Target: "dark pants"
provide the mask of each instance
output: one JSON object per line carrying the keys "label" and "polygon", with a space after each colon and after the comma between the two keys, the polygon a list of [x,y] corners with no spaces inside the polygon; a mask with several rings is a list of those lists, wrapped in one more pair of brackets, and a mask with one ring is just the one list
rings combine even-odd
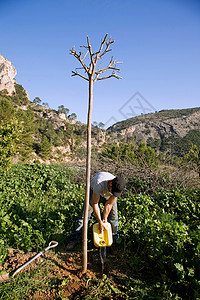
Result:
{"label": "dark pants", "polygon": [[[113,245],[116,245],[116,240],[119,238],[118,233],[118,216],[117,205],[117,201],[115,200],[114,202],[111,210],[108,217],[108,220],[111,224],[113,236]],[[75,228],[72,232],[70,236],[70,240],[72,241],[76,241],[78,242],[80,240],[82,233],[84,217],[84,205],[81,212],[81,213],[77,222],[75,226]],[[90,218],[93,211],[92,194],[92,189],[90,192],[89,206],[88,209],[88,222]],[[100,196],[100,199],[99,204],[102,203],[105,207],[106,199]]]}

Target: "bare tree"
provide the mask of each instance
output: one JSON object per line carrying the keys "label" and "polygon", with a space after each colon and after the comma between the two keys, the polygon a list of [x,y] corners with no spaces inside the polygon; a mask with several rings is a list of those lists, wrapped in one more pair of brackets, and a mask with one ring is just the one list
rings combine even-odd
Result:
{"label": "bare tree", "polygon": [[[72,76],[79,76],[89,82],[89,103],[87,125],[87,149],[86,172],[86,193],[84,209],[84,215],[83,238],[83,267],[82,272],[86,274],[87,268],[87,240],[88,218],[88,211],[90,191],[90,177],[91,155],[91,125],[93,102],[93,85],[96,81],[110,78],[114,77],[118,79],[122,78],[117,75],[120,70],[115,66],[118,62],[111,58],[105,67],[101,67],[102,57],[112,50],[110,47],[114,42],[110,36],[109,38],[107,33],[102,40],[98,52],[93,52],[89,38],[87,36],[87,46],[80,46],[84,48],[84,53],[80,52],[82,51],[76,52],[74,47],[70,50],[70,54],[74,56],[81,64],[81,68],[76,68],[75,71],[72,71]],[[110,71],[108,75],[104,76],[102,74],[106,72],[106,71]],[[86,58],[90,58],[88,64],[85,63]]]}

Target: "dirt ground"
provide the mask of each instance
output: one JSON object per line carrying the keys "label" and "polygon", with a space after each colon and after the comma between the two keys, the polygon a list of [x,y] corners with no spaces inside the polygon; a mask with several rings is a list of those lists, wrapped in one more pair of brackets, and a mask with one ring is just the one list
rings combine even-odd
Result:
{"label": "dirt ground", "polygon": [[[28,274],[33,270],[41,269],[41,265],[46,263],[48,266],[48,277],[53,280],[54,284],[47,285],[48,288],[38,291],[29,290],[26,299],[31,299],[35,300],[40,299],[46,300],[57,299],[81,299],[81,295],[86,295],[88,291],[87,288],[91,285],[96,284],[97,290],[102,286],[97,284],[106,276],[112,284],[113,289],[117,288],[116,278],[124,276],[128,276],[127,271],[127,266],[121,263],[120,255],[119,252],[116,256],[110,255],[107,250],[107,255],[103,272],[102,274],[102,266],[99,254],[99,249],[96,248],[88,251],[88,269],[86,274],[82,274],[82,253],[81,249],[77,250],[73,252],[57,251],[50,250],[41,255],[41,256],[24,268],[20,273],[24,273]],[[15,270],[25,263],[37,254],[32,252],[24,253],[23,251],[12,249],[8,249],[9,253],[4,264],[0,267],[0,271],[4,270],[5,271],[12,275],[13,271]],[[118,295],[111,299],[124,299],[123,295]],[[87,298],[92,300],[92,293],[95,297],[95,288],[92,292],[90,288],[91,298]],[[17,274],[14,278],[20,275]],[[33,280],[37,280],[34,277]],[[98,299],[102,299],[100,296]],[[10,280],[12,280],[11,276]]]}

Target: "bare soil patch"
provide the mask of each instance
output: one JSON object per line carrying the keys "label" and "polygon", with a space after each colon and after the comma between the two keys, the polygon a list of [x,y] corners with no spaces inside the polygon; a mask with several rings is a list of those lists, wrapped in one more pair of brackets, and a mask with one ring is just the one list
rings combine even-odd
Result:
{"label": "bare soil patch", "polygon": [[[98,249],[94,249],[88,252],[88,270],[86,274],[81,274],[82,266],[82,252],[79,250],[72,252],[58,251],[60,252],[50,251],[46,252],[26,267],[18,274],[9,280],[13,280],[20,274],[29,275],[34,270],[40,270],[44,264],[48,266],[47,282],[44,289],[37,291],[31,288],[24,299],[33,299],[35,300],[40,299],[47,300],[56,299],[82,299],[89,293],[91,299],[97,297],[100,299],[107,299],[107,297],[104,298],[98,293],[102,287],[103,281],[105,284],[105,278],[107,278],[112,289],[117,291],[118,287],[118,278],[124,277],[128,276],[128,266],[123,263],[119,252],[116,257],[108,254],[107,255],[104,271],[102,275],[102,267]],[[25,253],[22,251],[14,249],[8,249],[9,253],[4,263],[0,269],[5,271],[12,275],[13,271],[32,258],[32,257],[38,253],[31,252]],[[123,295],[116,291],[114,298],[110,293],[110,299],[125,299]],[[36,277],[34,276],[31,280],[36,282],[39,280],[44,280],[39,273]]]}

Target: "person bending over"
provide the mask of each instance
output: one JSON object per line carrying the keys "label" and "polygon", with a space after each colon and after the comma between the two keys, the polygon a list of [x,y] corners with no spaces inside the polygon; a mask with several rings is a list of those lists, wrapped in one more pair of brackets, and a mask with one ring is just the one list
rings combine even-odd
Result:
{"label": "person bending over", "polygon": [[[116,249],[117,244],[116,242],[119,236],[118,233],[118,220],[117,199],[121,194],[125,186],[125,178],[121,175],[115,176],[110,173],[106,172],[99,172],[91,179],[90,184],[90,195],[88,213],[88,220],[89,220],[93,210],[99,223],[99,227],[101,232],[106,229],[104,223],[108,221],[111,223],[113,238],[112,253],[116,252],[117,248]],[[81,214],[75,226],[75,228],[71,233],[69,241],[67,245],[67,250],[72,250],[80,240],[83,227],[84,211],[84,206],[81,213]],[[104,206],[103,216],[101,216],[99,205],[102,202]]]}

